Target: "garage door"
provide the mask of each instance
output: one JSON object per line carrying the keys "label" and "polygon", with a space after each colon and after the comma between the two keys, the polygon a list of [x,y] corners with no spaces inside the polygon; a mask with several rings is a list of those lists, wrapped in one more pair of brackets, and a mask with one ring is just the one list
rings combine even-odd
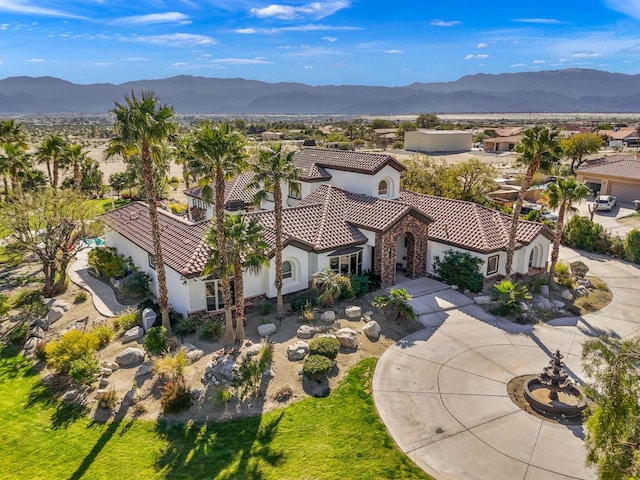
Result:
{"label": "garage door", "polygon": [[609,193],[612,195],[616,196],[618,201],[625,203],[630,203],[636,200],[640,200],[640,184],[634,184],[617,182],[613,182],[610,184]]}

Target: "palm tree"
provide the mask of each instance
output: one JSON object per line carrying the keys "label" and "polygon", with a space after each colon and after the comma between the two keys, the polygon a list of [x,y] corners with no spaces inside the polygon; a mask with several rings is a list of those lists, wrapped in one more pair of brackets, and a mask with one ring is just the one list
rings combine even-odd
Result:
{"label": "palm tree", "polygon": [[562,151],[557,131],[541,126],[536,126],[523,132],[523,137],[514,149],[518,154],[517,162],[526,165],[527,169],[513,211],[506,262],[505,273],[506,278],[510,279],[512,272],[512,266],[520,212],[522,208],[525,193],[531,185],[535,173],[540,169],[547,172],[552,165],[562,157]]}
{"label": "palm tree", "polygon": [[61,162],[64,163],[64,150],[68,144],[67,140],[60,136],[55,134],[52,134],[44,139],[37,150],[37,155],[39,160],[46,163],[47,171],[51,185],[54,190],[58,188],[59,169],[62,167]]}
{"label": "palm tree", "polygon": [[[203,199],[209,203],[214,203],[215,208],[217,245],[227,245],[224,226],[225,194],[225,182],[229,180],[247,168],[246,155],[244,148],[246,140],[240,133],[233,131],[229,123],[225,122],[216,125],[208,119],[199,124],[192,137],[189,169],[201,188]],[[221,283],[225,310],[225,318],[226,338],[229,345],[235,340],[231,307],[232,302],[231,285],[229,275],[231,271],[228,261],[226,249],[218,249],[218,277]]]}
{"label": "palm tree", "polygon": [[[234,278],[236,318],[235,341],[241,343],[244,339],[244,329],[245,313],[243,272],[248,272],[256,274],[265,266],[269,265],[268,254],[268,245],[264,239],[262,228],[255,217],[248,220],[245,215],[226,215],[224,222],[227,258]],[[208,242],[211,247],[209,262],[206,269],[222,274],[229,274],[230,272],[219,271],[215,268],[218,264],[220,248],[217,243],[217,231],[215,227],[209,231],[207,238]]]}
{"label": "palm tree", "polygon": [[339,297],[343,291],[351,291],[351,283],[349,277],[327,268],[314,274],[313,273],[311,285],[312,289],[320,292],[318,299],[321,305],[328,307],[332,306]]}
{"label": "palm tree", "polygon": [[396,322],[407,319],[414,319],[416,315],[410,303],[412,296],[403,288],[391,289],[389,296],[376,296],[371,304],[373,306],[385,310],[387,317],[392,319]]}
{"label": "palm tree", "polygon": [[282,321],[284,314],[284,305],[282,293],[283,282],[282,275],[283,229],[283,211],[282,184],[287,185],[290,193],[299,193],[299,184],[297,180],[299,173],[293,161],[294,152],[282,153],[282,144],[276,144],[272,147],[260,150],[257,159],[252,166],[254,175],[249,187],[257,190],[253,201],[258,204],[265,200],[272,194],[274,205],[275,229],[275,265],[276,269],[275,282],[277,297],[277,304],[276,315],[278,320]]}
{"label": "palm tree", "polygon": [[0,144],[5,143],[19,142],[25,149],[29,147],[26,143],[25,138],[26,136],[22,124],[16,123],[14,119],[6,119],[4,120],[0,120]]}
{"label": "palm tree", "polygon": [[584,183],[577,181],[575,177],[559,177],[556,183],[550,183],[547,187],[544,193],[548,206],[552,208],[558,208],[558,218],[556,222],[550,268],[550,282],[554,283],[555,270],[558,259],[560,245],[566,212],[574,209],[573,204],[587,197],[591,192]]}
{"label": "palm tree", "polygon": [[165,268],[163,258],[157,208],[157,195],[153,175],[153,163],[161,160],[166,151],[165,144],[168,139],[177,129],[177,123],[173,120],[174,112],[172,108],[161,104],[153,92],[143,92],[139,98],[132,92],[131,96],[125,96],[125,104],[115,102],[115,107],[109,112],[115,117],[114,126],[115,137],[111,141],[106,152],[107,159],[119,154],[126,159],[134,157],[139,157],[141,164],[147,197],[158,282],[158,298],[162,319],[162,324],[170,333],[171,329],[169,317],[169,310]]}
{"label": "palm tree", "polygon": [[64,162],[66,166],[71,166],[73,169],[73,189],[77,192],[81,192],[82,174],[81,166],[86,162],[88,157],[86,152],[81,144],[66,144],[63,151]]}
{"label": "palm tree", "polygon": [[19,141],[3,143],[1,145],[4,154],[0,153],[0,172],[3,176],[3,183],[5,202],[8,198],[8,190],[7,175],[11,182],[12,191],[14,195],[20,195],[21,191],[21,183],[20,179],[32,168],[31,156],[26,152],[27,146],[23,143]]}

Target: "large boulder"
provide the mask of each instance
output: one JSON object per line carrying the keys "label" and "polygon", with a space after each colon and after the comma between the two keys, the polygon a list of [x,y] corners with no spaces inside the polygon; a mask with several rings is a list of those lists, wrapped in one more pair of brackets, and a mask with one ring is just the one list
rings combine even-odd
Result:
{"label": "large boulder", "polygon": [[305,339],[309,339],[313,337],[317,331],[317,329],[316,328],[309,325],[301,325],[298,329],[296,334],[298,338]]}
{"label": "large boulder", "polygon": [[345,314],[347,318],[352,319],[360,319],[361,315],[362,315],[362,311],[360,306],[349,306],[345,308]]}
{"label": "large boulder", "polygon": [[549,295],[549,286],[547,285],[541,285],[540,288],[540,292],[543,296],[548,297]]}
{"label": "large boulder", "polygon": [[560,309],[564,308],[565,307],[565,303],[563,301],[559,300],[553,300],[553,304],[555,308]]}
{"label": "large boulder", "polygon": [[260,337],[266,337],[272,335],[276,333],[277,329],[276,325],[272,323],[265,323],[267,324],[262,324],[258,326],[257,330]]}
{"label": "large boulder", "polygon": [[144,329],[139,326],[135,326],[125,332],[122,338],[122,344],[127,343],[141,339],[144,334]]}
{"label": "large boulder", "polygon": [[570,291],[565,289],[565,290],[562,291],[561,295],[563,299],[567,301],[571,301],[573,300],[573,296]]}
{"label": "large boulder", "polygon": [[478,305],[487,305],[492,303],[492,297],[488,295],[478,295],[480,296],[475,296],[473,299],[474,303]]}
{"label": "large boulder", "polygon": [[377,322],[373,320],[366,323],[362,328],[362,330],[369,339],[374,341],[379,339],[381,331],[381,327]]}
{"label": "large boulder", "polygon": [[341,346],[346,349],[353,350],[358,349],[358,343],[357,332],[352,329],[348,328],[342,328],[337,331],[335,335],[339,341]]}
{"label": "large boulder", "polygon": [[62,308],[53,306],[49,311],[47,315],[47,319],[49,324],[52,324],[59,320],[63,316],[65,312]]}
{"label": "large boulder", "polygon": [[204,355],[204,351],[198,348],[190,343],[184,343],[181,348],[184,350],[189,363],[193,363],[201,359]]}
{"label": "large boulder", "polygon": [[289,345],[287,349],[287,356],[290,361],[298,361],[303,360],[309,351],[309,347],[307,343],[303,341],[298,341],[293,344]]}
{"label": "large boulder", "polygon": [[322,313],[320,319],[323,321],[334,321],[336,318],[335,312],[333,311],[326,311]]}
{"label": "large boulder", "polygon": [[120,367],[134,367],[141,364],[144,360],[145,355],[145,351],[143,349],[132,347],[128,347],[116,356],[115,361]]}
{"label": "large boulder", "polygon": [[68,312],[71,307],[71,305],[66,301],[61,299],[57,299],[51,304],[52,308],[61,308],[64,312]]}
{"label": "large boulder", "polygon": [[541,295],[539,295],[535,297],[533,301],[536,307],[542,310],[550,310],[553,306],[553,305],[550,301],[550,300]]}
{"label": "large boulder", "polygon": [[36,337],[40,339],[44,338],[45,334],[44,330],[41,327],[37,326],[30,330],[29,336],[34,337]]}
{"label": "large boulder", "polygon": [[589,293],[589,291],[586,286],[579,285],[575,290],[575,293],[577,297],[587,296]]}
{"label": "large boulder", "polygon": [[209,366],[208,365],[205,371],[205,376],[215,381],[219,381],[232,382],[235,377],[235,358],[231,355],[221,355],[214,358]]}

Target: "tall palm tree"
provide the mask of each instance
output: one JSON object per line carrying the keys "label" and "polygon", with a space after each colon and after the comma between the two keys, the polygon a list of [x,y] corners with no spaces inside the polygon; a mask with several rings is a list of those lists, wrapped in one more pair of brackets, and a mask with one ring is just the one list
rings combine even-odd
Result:
{"label": "tall palm tree", "polygon": [[24,125],[16,123],[14,119],[6,119],[4,120],[0,120],[0,143],[7,143],[18,142],[24,145],[25,150],[28,146],[25,139],[26,135],[22,126]]}
{"label": "tall palm tree", "polygon": [[559,177],[556,183],[550,183],[547,187],[544,193],[548,206],[552,208],[558,208],[558,218],[556,222],[550,268],[550,282],[554,283],[555,270],[559,255],[559,251],[562,234],[566,212],[574,209],[573,204],[587,197],[591,192],[584,183],[577,181],[575,177]]}
{"label": "tall palm tree", "polygon": [[[263,230],[255,217],[250,219],[244,215],[225,215],[224,226],[226,241],[226,251],[230,269],[234,278],[236,315],[235,342],[242,342],[244,338],[244,323],[245,317],[244,286],[243,275],[245,271],[256,274],[265,266],[269,265],[268,254],[268,245],[264,239]],[[211,248],[209,261],[206,270],[222,274],[229,274],[229,271],[219,271],[218,267],[219,261],[219,253],[222,249],[218,248],[217,230],[215,226],[208,232],[207,240]]]}
{"label": "tall palm tree", "polygon": [[536,126],[524,131],[522,140],[516,145],[515,150],[518,155],[517,162],[526,165],[527,169],[513,211],[506,262],[506,278],[510,279],[512,272],[512,266],[520,213],[522,208],[525,193],[531,185],[535,174],[539,169],[546,171],[562,157],[562,151],[557,130],[550,130],[543,126]]}
{"label": "tall palm tree", "polygon": [[[201,188],[203,200],[215,206],[217,245],[227,245],[224,226],[225,194],[225,182],[229,180],[247,168],[245,148],[246,140],[243,135],[233,130],[229,123],[223,122],[217,125],[207,119],[198,125],[192,137],[189,169]],[[231,283],[229,277],[231,270],[229,266],[226,249],[219,249],[218,272],[222,288],[225,311],[226,340],[230,344],[235,340],[231,307],[232,303]]]}
{"label": "tall palm tree", "polygon": [[169,317],[169,310],[165,268],[163,258],[157,208],[157,192],[154,184],[153,169],[153,163],[161,160],[166,151],[165,144],[170,136],[177,130],[177,124],[174,120],[174,112],[171,107],[161,104],[153,92],[143,92],[139,98],[132,92],[130,96],[125,96],[125,103],[115,102],[115,107],[109,112],[115,117],[114,126],[115,137],[111,140],[106,152],[107,159],[119,154],[124,158],[139,157],[142,168],[147,197],[158,282],[158,298],[162,319],[162,324],[170,333],[171,329]]}
{"label": "tall palm tree", "polygon": [[282,275],[283,229],[283,209],[282,184],[287,185],[291,193],[299,193],[299,184],[296,180],[300,174],[295,166],[293,158],[294,152],[282,153],[282,144],[276,144],[269,148],[260,150],[257,159],[252,166],[254,175],[249,187],[257,189],[254,200],[258,205],[272,194],[274,205],[275,229],[275,265],[276,269],[275,282],[277,297],[277,304],[276,315],[278,320],[282,321],[284,314],[284,305],[282,293],[283,282]]}
{"label": "tall palm tree", "polygon": [[37,150],[37,155],[39,160],[46,163],[47,171],[51,185],[54,190],[58,188],[59,170],[64,162],[64,150],[68,144],[67,140],[56,134],[52,134],[45,138],[41,143]]}
{"label": "tall palm tree", "polygon": [[72,167],[73,171],[73,189],[77,192],[81,192],[82,174],[82,170],[81,168],[88,158],[87,153],[84,149],[83,145],[79,144],[66,144],[63,150],[64,163],[68,167]]}
{"label": "tall palm tree", "polygon": [[21,179],[32,167],[31,157],[27,152],[27,145],[19,141],[14,142],[8,142],[0,144],[2,151],[0,151],[0,172],[3,176],[3,183],[5,202],[8,198],[8,187],[7,176],[10,180],[13,194],[20,196],[21,192]]}

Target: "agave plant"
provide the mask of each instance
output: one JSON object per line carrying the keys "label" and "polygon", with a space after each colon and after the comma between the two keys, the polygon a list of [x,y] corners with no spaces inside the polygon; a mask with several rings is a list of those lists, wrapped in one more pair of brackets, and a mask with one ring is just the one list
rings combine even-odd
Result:
{"label": "agave plant", "polygon": [[526,285],[506,279],[498,283],[492,287],[492,297],[500,303],[501,311],[508,314],[515,313],[522,313],[522,308],[521,303],[527,299],[531,299],[532,297],[527,288]]}
{"label": "agave plant", "polygon": [[331,307],[339,297],[343,291],[351,291],[351,286],[350,281],[347,276],[337,273],[329,269],[325,269],[325,270],[315,273],[312,279],[312,288],[319,292],[318,301],[323,307]]}
{"label": "agave plant", "polygon": [[389,296],[375,296],[372,306],[383,309],[388,318],[392,319],[396,322],[405,319],[411,319],[415,318],[415,313],[412,308],[410,302],[412,296],[403,288],[398,289],[391,289]]}

